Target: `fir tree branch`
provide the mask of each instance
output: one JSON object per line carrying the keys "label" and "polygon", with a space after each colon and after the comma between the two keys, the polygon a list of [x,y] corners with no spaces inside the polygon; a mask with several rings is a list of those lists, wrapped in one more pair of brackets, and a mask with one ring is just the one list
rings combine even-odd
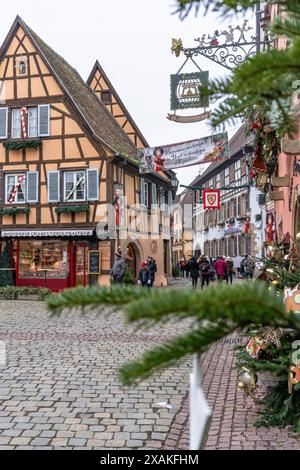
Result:
{"label": "fir tree branch", "polygon": [[120,368],[121,381],[128,386],[138,379],[145,379],[155,370],[159,370],[188,355],[195,353],[202,353],[209,345],[233,331],[236,327],[220,321],[216,324],[196,329],[156,347],[142,355],[139,359],[124,365]]}

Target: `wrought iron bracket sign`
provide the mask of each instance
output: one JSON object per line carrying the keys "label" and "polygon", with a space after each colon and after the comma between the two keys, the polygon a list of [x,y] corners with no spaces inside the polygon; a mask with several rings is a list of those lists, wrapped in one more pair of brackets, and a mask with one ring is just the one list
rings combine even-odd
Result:
{"label": "wrought iron bracket sign", "polygon": [[261,40],[260,35],[259,27],[256,28],[256,35],[252,35],[247,38],[248,34],[253,28],[248,25],[248,20],[244,20],[243,24],[233,28],[230,24],[228,28],[221,31],[216,30],[213,35],[204,35],[194,40],[198,43],[198,47],[188,48],[184,48],[181,41],[180,51],[177,46],[177,58],[182,52],[188,60],[200,55],[205,57],[226,68],[232,70],[243,63],[247,60],[255,55],[258,51],[272,43],[272,39]]}

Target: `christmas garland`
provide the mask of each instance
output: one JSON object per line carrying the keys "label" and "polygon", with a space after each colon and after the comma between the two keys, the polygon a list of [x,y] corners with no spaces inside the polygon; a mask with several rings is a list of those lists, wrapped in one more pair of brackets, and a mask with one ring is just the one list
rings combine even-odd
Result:
{"label": "christmas garland", "polygon": [[281,149],[280,140],[277,131],[273,129],[270,124],[270,120],[262,107],[257,106],[251,108],[246,114],[246,118],[247,124],[246,131],[249,136],[250,133],[253,137],[254,155],[250,171],[250,176],[254,185],[263,192],[267,192],[268,188],[268,182],[275,170],[279,153]]}
{"label": "christmas garland", "polygon": [[57,207],[55,208],[55,212],[59,214],[66,213],[64,214],[75,213],[87,213],[90,211],[90,207],[87,205],[80,205],[78,206],[63,206]]}
{"label": "christmas garland", "polygon": [[11,207],[9,208],[1,208],[0,211],[0,215],[2,216],[11,215],[11,216],[19,214],[28,214],[30,213],[30,209],[29,207],[25,207],[19,208],[21,207],[15,208],[16,207]]}
{"label": "christmas garland", "polygon": [[3,143],[3,146],[8,150],[18,150],[28,148],[35,149],[40,148],[42,144],[41,140],[24,140],[22,141],[7,141]]}

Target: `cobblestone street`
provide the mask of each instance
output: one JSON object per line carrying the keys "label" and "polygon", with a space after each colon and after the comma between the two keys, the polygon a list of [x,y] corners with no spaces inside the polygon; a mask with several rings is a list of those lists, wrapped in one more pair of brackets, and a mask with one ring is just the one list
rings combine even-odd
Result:
{"label": "cobblestone street", "polygon": [[[122,387],[117,374],[118,366],[179,331],[179,326],[166,326],[148,331],[135,331],[133,327],[123,326],[122,314],[102,311],[100,315],[89,313],[84,317],[78,313],[65,313],[59,318],[50,318],[43,302],[15,301],[0,301],[0,340],[5,341],[7,353],[7,366],[0,366],[0,449],[63,449],[86,448],[91,449],[112,448],[161,448],[164,444],[175,416],[182,407],[187,391],[190,368],[188,360],[155,376],[135,387]],[[156,403],[167,402],[173,406],[170,410]]]}

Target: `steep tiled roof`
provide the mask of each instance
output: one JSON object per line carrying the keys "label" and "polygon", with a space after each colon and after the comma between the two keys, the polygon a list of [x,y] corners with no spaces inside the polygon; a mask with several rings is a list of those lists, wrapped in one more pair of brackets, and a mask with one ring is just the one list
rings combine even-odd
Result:
{"label": "steep tiled roof", "polygon": [[46,61],[52,71],[80,113],[96,139],[105,144],[114,152],[131,157],[136,157],[137,149],[126,134],[106,108],[90,88],[83,80],[77,71],[71,66],[58,54],[50,47],[32,30],[28,27],[20,17],[15,20],[16,26],[20,25],[32,40]]}

